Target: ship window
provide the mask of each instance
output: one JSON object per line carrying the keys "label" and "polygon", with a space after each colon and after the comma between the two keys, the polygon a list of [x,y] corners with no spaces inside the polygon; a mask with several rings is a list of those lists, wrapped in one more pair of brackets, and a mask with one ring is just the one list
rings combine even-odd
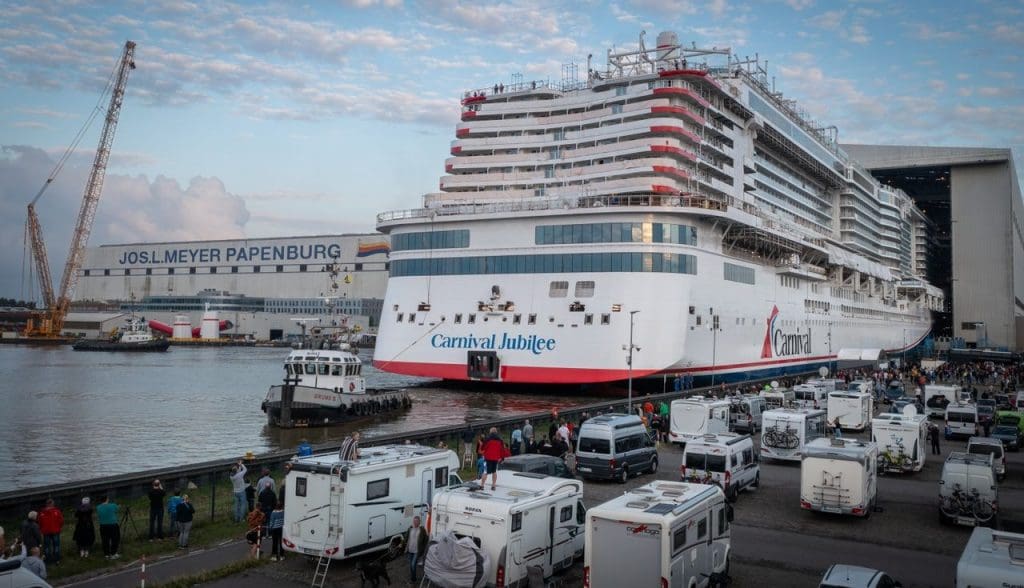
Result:
{"label": "ship window", "polygon": [[276,265],[276,272],[279,273],[283,273],[283,265]]}
{"label": "ship window", "polygon": [[194,267],[190,267],[189,270],[189,274],[196,274],[196,268]]}
{"label": "ship window", "polygon": [[592,325],[593,323],[593,315],[591,314],[585,314],[584,319],[584,324],[587,325]]}
{"label": "ship window", "polygon": [[175,271],[175,268],[171,267],[172,268],[168,268],[168,275],[174,275]]}
{"label": "ship window", "polygon": [[594,295],[595,287],[595,281],[578,281],[575,285],[575,297],[591,297]]}
{"label": "ship window", "polygon": [[89,269],[85,269],[83,273],[85,277],[89,277],[90,275],[90,271]]}
{"label": "ship window", "polygon": [[529,314],[528,317],[528,325],[532,325],[536,324],[536,314]]}
{"label": "ship window", "polygon": [[343,366],[336,364],[335,364],[331,366],[331,374],[329,375],[336,376],[342,376],[342,372],[341,368],[345,366]]}
{"label": "ship window", "polygon": [[210,268],[210,274],[216,274],[217,272],[217,267],[215,266],[211,267]]}
{"label": "ship window", "polygon": [[556,298],[563,298],[567,296],[568,290],[568,281],[551,281],[549,289],[549,297]]}
{"label": "ship window", "polygon": [[302,272],[306,272],[307,270],[307,265],[305,264],[301,264],[299,267],[299,271]]}
{"label": "ship window", "polygon": [[261,269],[261,266],[256,265],[258,266],[253,266],[252,270],[254,274],[255,273],[260,273]]}
{"label": "ship window", "polygon": [[606,325],[610,324],[610,314],[608,313],[603,313],[601,316],[601,323],[602,325]]}
{"label": "ship window", "polygon": [[755,272],[753,268],[733,264],[726,262],[724,265],[724,280],[753,285],[755,282]]}
{"label": "ship window", "polygon": [[362,271],[363,269],[363,264],[361,263],[356,263],[354,266],[354,271]]}
{"label": "ship window", "polygon": [[702,318],[699,314],[696,318],[696,325],[699,326],[702,324]]}
{"label": "ship window", "polygon": [[[108,269],[104,269],[104,276],[110,276],[110,270]],[[193,270],[195,269],[193,268],[192,268]],[[193,272],[194,274],[194,271]]]}
{"label": "ship window", "polygon": [[476,318],[476,314],[471,312],[468,316],[468,324],[475,324]]}
{"label": "ship window", "polygon": [[127,268],[124,271],[124,275],[126,276],[130,276],[131,274],[131,270]]}
{"label": "ship window", "polygon": [[456,313],[455,316],[455,323],[457,324],[461,324],[462,322],[462,316],[464,316],[460,313]]}
{"label": "ship window", "polygon": [[308,375],[315,375],[315,364],[310,363],[306,363],[308,364],[305,364],[305,373]]}
{"label": "ship window", "polygon": [[416,314],[417,313],[409,313],[409,322],[411,323],[415,322]]}
{"label": "ship window", "polygon": [[520,324],[521,322],[521,315],[519,314],[514,314],[513,317],[513,324]]}
{"label": "ship window", "polygon": [[318,375],[328,375],[329,371],[329,365],[325,363],[317,364]]}
{"label": "ship window", "polygon": [[398,313],[397,316],[397,322],[402,322],[404,318],[404,313]]}
{"label": "ship window", "polygon": [[373,500],[389,496],[389,490],[390,480],[386,478],[384,479],[368,482],[367,481],[366,489],[367,495],[366,500]]}

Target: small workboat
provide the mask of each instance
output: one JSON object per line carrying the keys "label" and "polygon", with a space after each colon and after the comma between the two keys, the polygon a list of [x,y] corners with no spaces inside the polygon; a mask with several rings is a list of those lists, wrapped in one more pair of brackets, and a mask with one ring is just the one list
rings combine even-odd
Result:
{"label": "small workboat", "polygon": [[108,339],[80,339],[73,344],[72,348],[77,351],[124,351],[131,352],[154,351],[166,351],[170,344],[168,339],[160,337],[154,337],[146,324],[144,320],[132,315],[127,321],[125,327],[114,331]]}

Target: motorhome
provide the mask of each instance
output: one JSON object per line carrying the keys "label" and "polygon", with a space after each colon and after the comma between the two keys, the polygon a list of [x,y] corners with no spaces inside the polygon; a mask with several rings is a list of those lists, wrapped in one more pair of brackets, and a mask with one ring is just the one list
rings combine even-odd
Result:
{"label": "motorhome", "polygon": [[832,378],[814,378],[807,380],[806,384],[824,388],[826,392],[830,392],[838,390],[842,391],[847,389],[847,384],[844,379]]}
{"label": "motorhome", "polygon": [[1007,472],[1006,455],[1006,451],[1001,440],[990,437],[972,437],[968,440],[966,452],[970,454],[991,454],[993,458],[993,470],[996,476],[997,481],[1004,481]]}
{"label": "motorhome", "polygon": [[583,556],[585,513],[583,502],[583,485],[581,481],[526,472],[498,471],[496,488],[492,490],[474,483],[451,486],[434,493],[430,525],[432,538],[451,530],[458,537],[472,537],[482,550],[488,553],[492,569],[485,572],[489,585],[498,587],[524,585],[528,582],[529,567],[539,567],[545,578],[572,565],[574,559]]}
{"label": "motorhome", "polygon": [[847,390],[829,393],[827,401],[827,419],[832,426],[838,418],[842,430],[863,431],[870,422],[872,416],[873,402],[871,392]]}
{"label": "motorhome", "polygon": [[772,389],[761,390],[760,395],[765,398],[766,404],[766,408],[770,410],[772,409],[792,407],[795,400],[795,393],[790,389],[785,389],[776,388]]}
{"label": "motorhome", "polygon": [[741,490],[759,487],[759,459],[750,436],[733,433],[723,433],[716,435],[708,435],[700,439],[693,440],[686,444],[680,469],[680,480],[701,483],[713,482],[724,489],[727,499],[734,502]]}
{"label": "motorhome", "polygon": [[939,510],[941,523],[956,523],[970,526],[981,525],[996,525],[998,512],[998,488],[993,469],[993,456],[989,454],[973,454],[962,452],[953,452],[948,455],[944,464],[939,482]]}
{"label": "motorhome", "polygon": [[411,524],[413,515],[425,515],[436,490],[458,483],[459,458],[452,451],[411,444],[362,448],[360,457],[353,461],[342,460],[334,453],[292,458],[292,468],[285,480],[286,505],[282,543],[285,549],[302,554],[340,559],[384,549],[393,536],[405,532]]}
{"label": "motorhome", "polygon": [[824,386],[809,384],[800,384],[793,387],[794,397],[794,406],[801,408],[821,408],[826,405],[827,398],[830,391]]}
{"label": "motorhome", "polygon": [[977,526],[973,531],[957,564],[955,584],[956,588],[965,588],[987,586],[1024,586],[1024,534],[999,531]]}
{"label": "motorhome", "polygon": [[979,430],[979,420],[977,406],[972,403],[957,402],[948,405],[945,414],[945,423],[948,431],[951,436],[969,437],[976,436]]}
{"label": "motorhome", "polygon": [[646,472],[655,473],[658,468],[658,455],[655,441],[637,415],[615,414],[606,414],[589,419],[580,427],[575,454],[577,472],[582,478],[614,479],[623,484],[631,476]]}
{"label": "motorhome", "polygon": [[870,516],[876,502],[878,447],[875,443],[848,439],[835,439],[821,438],[808,443],[804,450],[801,467],[800,506],[806,510],[866,517]]}
{"label": "motorhome", "polygon": [[583,587],[588,588],[618,588],[624,586],[694,587],[708,585],[710,575],[728,570],[731,551],[730,539],[732,512],[719,486],[658,481],[637,488],[587,511]]}
{"label": "motorhome", "polygon": [[927,436],[928,426],[926,417],[908,409],[908,414],[882,413],[871,420],[872,441],[878,444],[880,472],[891,473],[919,472],[924,466],[928,452]]}
{"label": "motorhome", "polygon": [[947,385],[927,384],[924,388],[924,401],[928,417],[944,417],[946,408],[948,404],[959,401],[961,388],[957,385]]}
{"label": "motorhome", "polygon": [[731,404],[729,400],[708,399],[698,396],[685,399],[673,400],[670,406],[670,442],[684,444],[688,441],[709,434],[728,432],[729,426]]}
{"label": "motorhome", "polygon": [[744,395],[740,396],[733,396],[729,399],[731,404],[729,416],[730,422],[730,430],[754,434],[762,428],[762,416],[766,409],[766,403],[763,397],[756,395]]}
{"label": "motorhome", "polygon": [[802,449],[807,443],[826,435],[826,414],[823,409],[771,409],[763,414],[763,428],[761,434],[760,452],[762,458],[797,461],[801,459]]}

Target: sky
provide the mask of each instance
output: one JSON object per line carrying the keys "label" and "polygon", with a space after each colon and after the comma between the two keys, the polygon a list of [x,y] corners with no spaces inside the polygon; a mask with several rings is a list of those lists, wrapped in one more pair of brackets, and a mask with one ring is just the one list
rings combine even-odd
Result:
{"label": "sky", "polygon": [[[419,207],[425,194],[436,190],[459,118],[461,93],[514,79],[561,81],[564,64],[576,63],[584,80],[588,55],[603,70],[607,49],[634,49],[643,30],[649,48],[660,31],[675,31],[683,44],[731,49],[735,55],[766,59],[777,89],[821,123],[838,126],[840,143],[1012,147],[1019,175],[1024,167],[1024,0],[921,1],[729,0],[519,0],[507,2],[439,0],[325,0],[318,2],[0,0],[0,297],[39,297],[25,265],[24,227],[26,208],[94,109],[108,106],[99,98],[127,39],[136,41],[136,69],[131,73],[90,244],[267,237],[374,231],[377,213]],[[94,123],[37,206],[56,283],[59,279],[102,124]]]}

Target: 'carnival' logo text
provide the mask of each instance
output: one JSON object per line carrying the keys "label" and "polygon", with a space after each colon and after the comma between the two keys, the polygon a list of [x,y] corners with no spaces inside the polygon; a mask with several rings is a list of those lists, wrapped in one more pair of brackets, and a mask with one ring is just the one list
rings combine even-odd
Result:
{"label": "'carnival' logo text", "polygon": [[556,340],[552,338],[543,338],[536,335],[517,335],[513,336],[502,332],[499,340],[497,333],[484,337],[476,337],[472,335],[464,336],[448,336],[441,334],[436,334],[431,337],[430,343],[433,348],[452,349],[509,350],[529,351],[538,356],[545,351],[554,351],[556,344]]}
{"label": "'carnival' logo text", "polygon": [[808,355],[812,353],[811,340],[811,331],[810,327],[805,334],[784,332],[781,328],[776,328],[775,324],[779,313],[777,306],[773,306],[773,310],[767,320],[767,327],[764,341],[762,346],[761,359],[767,359],[773,357],[781,357],[799,355]]}

